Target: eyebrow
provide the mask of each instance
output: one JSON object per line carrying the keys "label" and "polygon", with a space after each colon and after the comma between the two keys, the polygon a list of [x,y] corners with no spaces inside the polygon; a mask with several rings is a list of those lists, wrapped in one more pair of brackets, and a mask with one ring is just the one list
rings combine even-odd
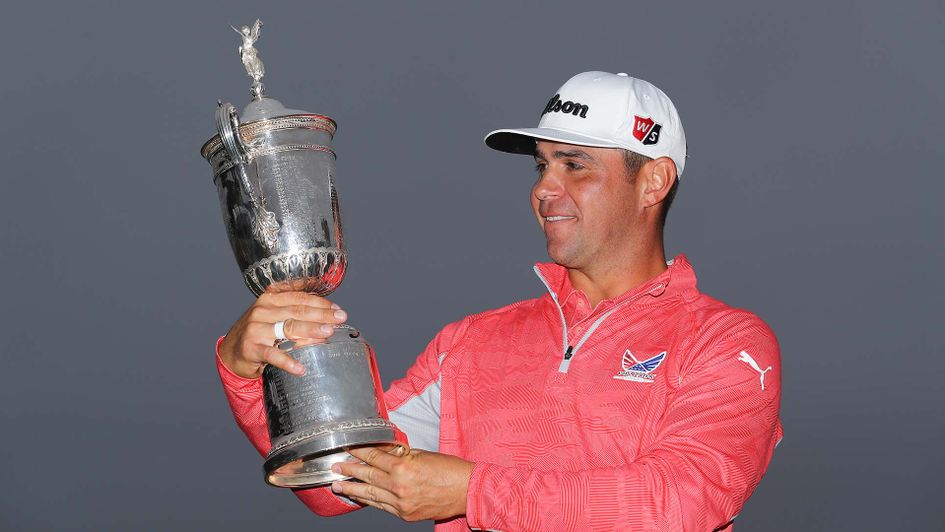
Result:
{"label": "eyebrow", "polygon": [[[573,158],[585,160],[592,160],[593,158],[587,153],[581,150],[571,150],[567,151],[557,150],[552,153],[553,158]],[[540,152],[536,151],[534,155],[535,159],[544,159],[544,156]]]}

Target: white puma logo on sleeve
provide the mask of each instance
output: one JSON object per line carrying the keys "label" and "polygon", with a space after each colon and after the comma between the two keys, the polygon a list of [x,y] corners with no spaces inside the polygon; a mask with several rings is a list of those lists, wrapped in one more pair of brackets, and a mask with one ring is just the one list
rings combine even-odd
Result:
{"label": "white puma logo on sleeve", "polygon": [[745,362],[751,366],[755,371],[759,372],[760,376],[761,389],[764,391],[764,377],[766,372],[770,371],[773,367],[769,366],[764,370],[762,371],[760,367],[757,363],[747,352],[743,350],[738,358],[739,361]]}

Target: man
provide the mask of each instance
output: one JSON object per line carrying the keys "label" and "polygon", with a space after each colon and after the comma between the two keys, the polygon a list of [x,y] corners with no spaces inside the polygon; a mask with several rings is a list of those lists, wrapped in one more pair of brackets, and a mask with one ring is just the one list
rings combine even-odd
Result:
{"label": "man", "polygon": [[[622,73],[586,72],[569,79],[546,105],[537,129],[498,130],[486,136],[486,144],[498,150],[534,155],[538,176],[530,199],[554,263],[536,265],[535,271],[548,292],[543,296],[472,316],[443,328],[408,372],[385,393],[392,421],[407,435],[412,451],[401,457],[373,447],[351,451],[365,463],[334,465],[336,471],[362,480],[295,492],[315,512],[329,516],[371,505],[409,520],[436,519],[436,530],[712,530],[728,527],[760,480],[780,438],[780,355],[774,335],[760,319],[699,293],[691,266],[682,255],[667,263],[663,249],[663,223],[685,164],[686,142],[680,119],[670,99],[655,86]],[[287,337],[310,342],[322,341],[347,316],[328,300],[299,293],[264,294],[218,343],[219,370],[237,422],[262,454],[269,450],[259,376],[268,362],[295,374],[302,370],[292,358],[272,346],[281,320]]]}

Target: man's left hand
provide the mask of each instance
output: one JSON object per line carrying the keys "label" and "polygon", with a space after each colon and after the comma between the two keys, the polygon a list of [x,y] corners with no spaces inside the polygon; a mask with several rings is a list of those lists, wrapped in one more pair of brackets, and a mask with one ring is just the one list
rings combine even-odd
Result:
{"label": "man's left hand", "polygon": [[350,498],[360,503],[381,509],[408,521],[443,519],[465,514],[468,484],[474,464],[454,456],[414,449],[404,456],[396,456],[376,447],[349,449],[349,453],[365,463],[343,462],[331,466],[334,472],[353,477],[365,483],[341,481],[332,483],[332,491]]}

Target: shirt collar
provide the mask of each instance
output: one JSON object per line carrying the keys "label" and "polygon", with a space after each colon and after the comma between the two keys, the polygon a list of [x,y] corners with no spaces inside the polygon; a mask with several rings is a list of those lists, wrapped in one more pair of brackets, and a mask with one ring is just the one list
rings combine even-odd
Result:
{"label": "shirt collar", "polygon": [[[642,293],[649,292],[651,296],[665,299],[669,296],[696,289],[697,282],[694,270],[685,255],[681,254],[667,262],[668,268],[657,276],[612,299],[603,301],[600,303],[610,302],[616,304]],[[545,281],[549,290],[553,292],[560,306],[564,307],[572,296],[587,298],[583,293],[571,284],[567,268],[554,263],[536,263],[535,270]]]}

